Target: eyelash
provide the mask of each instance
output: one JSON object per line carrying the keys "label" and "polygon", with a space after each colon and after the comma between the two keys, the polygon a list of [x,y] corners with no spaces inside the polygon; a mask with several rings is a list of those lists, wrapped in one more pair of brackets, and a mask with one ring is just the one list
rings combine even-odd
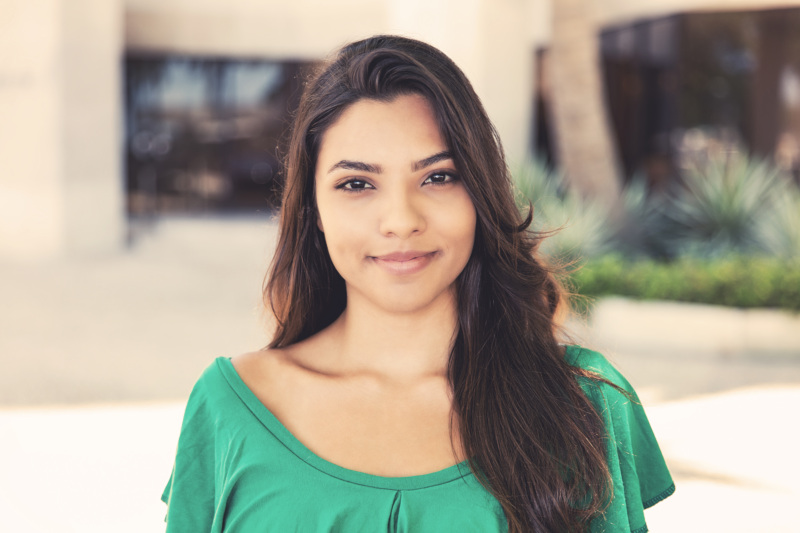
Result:
{"label": "eyelash", "polygon": [[[336,190],[342,190],[347,193],[354,194],[358,194],[370,189],[374,188],[369,182],[363,179],[349,179],[336,186]],[[355,183],[362,183],[366,186],[357,188],[347,187]]]}
{"label": "eyelash", "polygon": [[[445,186],[458,180],[459,178],[455,173],[447,171],[435,171],[428,175],[423,182],[423,184],[431,185],[437,187]],[[374,186],[364,179],[354,178],[353,179],[349,179],[339,184],[335,188],[338,190],[342,190],[347,193],[354,194],[359,194],[367,190],[374,189]],[[435,176],[444,176],[449,179],[440,182],[428,181]],[[364,184],[364,186],[357,188],[351,188],[354,183]]]}
{"label": "eyelash", "polygon": [[[439,186],[443,186],[456,181],[459,179],[456,174],[448,171],[435,171],[428,176],[423,183],[427,183],[430,185]],[[440,182],[429,182],[428,180],[435,176],[442,176],[449,177],[448,181]]]}

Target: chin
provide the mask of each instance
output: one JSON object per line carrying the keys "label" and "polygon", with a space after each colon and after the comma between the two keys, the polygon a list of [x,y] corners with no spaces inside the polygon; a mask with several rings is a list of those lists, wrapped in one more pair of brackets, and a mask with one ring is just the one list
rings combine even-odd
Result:
{"label": "chin", "polygon": [[422,291],[409,288],[403,291],[399,291],[394,294],[383,294],[376,299],[375,303],[378,307],[387,312],[399,314],[411,314],[424,311],[434,306],[440,307],[444,301],[455,301],[451,297],[452,293],[448,292],[441,292],[434,295],[426,294],[420,294]]}

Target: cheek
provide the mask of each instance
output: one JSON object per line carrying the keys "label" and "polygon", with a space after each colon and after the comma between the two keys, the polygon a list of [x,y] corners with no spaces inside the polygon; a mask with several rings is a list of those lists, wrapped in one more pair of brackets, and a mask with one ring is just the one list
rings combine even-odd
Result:
{"label": "cheek", "polygon": [[459,243],[459,247],[463,249],[465,254],[468,256],[474,243],[477,216],[473,205],[470,199],[466,196],[459,201],[452,204],[452,209],[447,212],[445,223],[453,240]]}
{"label": "cheek", "polygon": [[353,210],[324,210],[318,218],[318,222],[323,232],[323,237],[334,265],[340,273],[353,261],[359,258],[364,247],[366,229],[364,221],[354,215]]}
{"label": "cheek", "polygon": [[474,219],[469,226],[464,228],[464,230],[461,234],[463,255],[462,256],[462,260],[465,265],[473,251],[475,238],[475,224]]}

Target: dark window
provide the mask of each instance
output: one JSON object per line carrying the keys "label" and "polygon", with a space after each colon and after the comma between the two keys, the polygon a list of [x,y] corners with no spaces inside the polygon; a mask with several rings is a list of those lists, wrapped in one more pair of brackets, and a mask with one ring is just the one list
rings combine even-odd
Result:
{"label": "dark window", "polygon": [[[716,152],[734,149],[769,158],[800,180],[800,23],[800,8],[757,11],[687,13],[604,28],[599,37],[606,99],[614,134],[626,179],[637,173],[643,174],[654,188],[664,185],[690,157],[706,157]],[[537,92],[536,151],[546,159],[553,156],[546,132],[548,127],[546,90]],[[539,64],[547,60],[544,52],[539,54]]]}
{"label": "dark window", "polygon": [[281,148],[287,132],[291,114],[298,102],[303,74],[308,67],[307,63],[235,59],[177,57],[156,57],[131,55],[125,59],[125,142],[128,212],[132,217],[168,213],[229,212],[266,212],[278,205],[281,181]]}

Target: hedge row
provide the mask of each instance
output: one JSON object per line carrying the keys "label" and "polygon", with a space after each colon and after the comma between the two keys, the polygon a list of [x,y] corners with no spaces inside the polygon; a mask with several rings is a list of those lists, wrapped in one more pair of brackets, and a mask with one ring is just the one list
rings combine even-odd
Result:
{"label": "hedge row", "polygon": [[669,263],[658,262],[653,260],[628,260],[616,255],[609,255],[590,260],[570,275],[572,290],[578,294],[591,297],[614,295],[642,299],[682,301],[746,308],[762,307],[779,308],[800,311],[800,263],[792,263],[769,257],[736,257],[710,260],[682,259]]}

